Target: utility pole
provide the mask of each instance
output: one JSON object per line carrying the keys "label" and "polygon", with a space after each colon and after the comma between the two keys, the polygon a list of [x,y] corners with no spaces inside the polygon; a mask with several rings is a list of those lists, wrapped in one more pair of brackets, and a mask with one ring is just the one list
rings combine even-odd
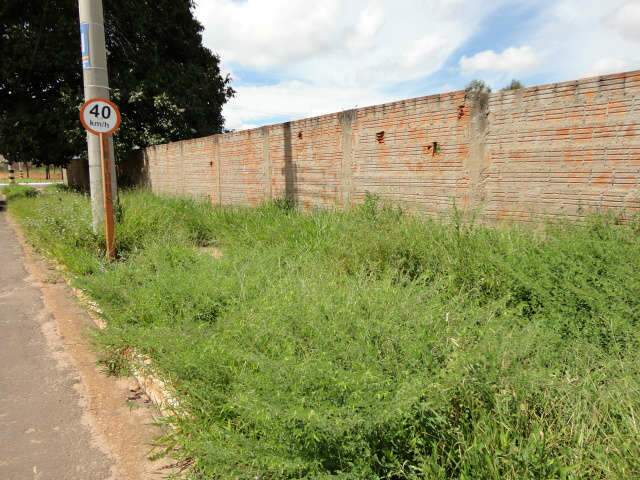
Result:
{"label": "utility pole", "polygon": [[[102,0],[79,0],[79,9],[85,101],[97,98],[110,100],[110,94],[105,43],[104,18],[103,13]],[[101,163],[101,143],[100,138],[87,132],[88,157],[93,225],[93,230],[97,233],[103,224],[105,212],[104,208]],[[111,137],[108,138],[109,146],[108,151],[111,182],[114,202],[116,198],[117,187],[113,141]]]}

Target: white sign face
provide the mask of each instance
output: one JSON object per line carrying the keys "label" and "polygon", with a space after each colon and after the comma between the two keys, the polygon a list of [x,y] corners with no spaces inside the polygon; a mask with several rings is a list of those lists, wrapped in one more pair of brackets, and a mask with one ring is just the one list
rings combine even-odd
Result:
{"label": "white sign face", "polygon": [[119,127],[121,119],[119,110],[113,102],[105,99],[91,99],[84,104],[80,112],[80,119],[85,129],[96,135],[108,135],[113,133]]}

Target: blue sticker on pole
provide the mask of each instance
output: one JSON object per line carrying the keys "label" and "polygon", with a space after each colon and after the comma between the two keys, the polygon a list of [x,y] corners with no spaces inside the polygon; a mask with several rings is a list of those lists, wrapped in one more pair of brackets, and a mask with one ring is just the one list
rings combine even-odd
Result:
{"label": "blue sticker on pole", "polygon": [[88,23],[80,23],[81,42],[81,46],[82,62],[83,69],[87,69],[91,68],[90,48],[89,31],[89,27],[90,27]]}

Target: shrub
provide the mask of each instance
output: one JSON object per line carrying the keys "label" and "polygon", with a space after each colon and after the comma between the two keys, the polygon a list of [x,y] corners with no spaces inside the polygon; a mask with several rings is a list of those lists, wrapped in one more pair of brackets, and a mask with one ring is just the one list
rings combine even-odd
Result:
{"label": "shrub", "polygon": [[38,190],[32,187],[24,185],[15,184],[11,184],[3,188],[1,192],[5,197],[7,201],[10,201],[18,198],[25,197],[34,197],[38,194]]}

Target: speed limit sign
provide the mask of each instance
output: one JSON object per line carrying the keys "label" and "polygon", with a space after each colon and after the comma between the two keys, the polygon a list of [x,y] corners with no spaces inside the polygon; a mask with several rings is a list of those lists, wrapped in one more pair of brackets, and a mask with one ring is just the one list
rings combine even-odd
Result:
{"label": "speed limit sign", "polygon": [[120,112],[117,106],[109,100],[100,98],[97,98],[86,101],[80,111],[80,119],[85,129],[95,135],[110,135],[119,128],[121,120]]}
{"label": "speed limit sign", "polygon": [[102,186],[104,206],[105,238],[107,258],[112,261],[115,257],[115,221],[113,207],[113,199],[110,158],[112,158],[110,136],[120,127],[121,117],[118,107],[108,99],[94,98],[85,102],[80,111],[80,120],[85,129],[94,135],[99,136],[100,146]]}

